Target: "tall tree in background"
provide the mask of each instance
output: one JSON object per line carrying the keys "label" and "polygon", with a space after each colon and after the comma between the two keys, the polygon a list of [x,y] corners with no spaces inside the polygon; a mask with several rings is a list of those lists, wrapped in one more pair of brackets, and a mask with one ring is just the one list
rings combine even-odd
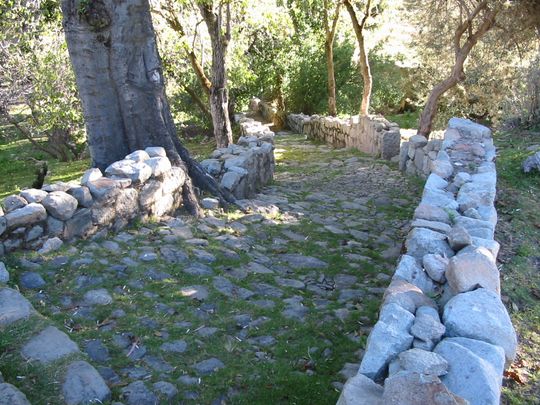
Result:
{"label": "tall tree in background", "polygon": [[[160,57],[157,50],[156,39],[151,19],[148,0],[132,0],[128,2],[118,2],[114,0],[62,0],[64,30],[82,104],[86,123],[88,141],[93,165],[102,169],[111,163],[122,158],[131,151],[151,146],[163,146],[173,164],[184,167],[195,185],[220,197],[223,202],[235,200],[230,194],[226,194],[190,155],[177,136],[166,95]],[[190,179],[187,180],[183,192],[185,206],[196,216],[201,213]]]}
{"label": "tall tree in background", "polygon": [[324,0],[324,9],[323,13],[325,34],[325,51],[327,70],[327,78],[328,82],[327,86],[328,90],[328,114],[331,116],[337,116],[336,97],[336,86],[334,68],[334,60],[333,49],[336,31],[340,13],[341,3],[339,2],[335,6],[335,10],[331,0],[333,13],[331,17],[329,14],[329,0]]}
{"label": "tall tree in background", "polygon": [[[447,91],[461,82],[465,80],[464,65],[467,58],[473,48],[478,42],[495,24],[497,15],[500,11],[500,5],[498,1],[490,1],[486,0],[478,1],[466,1],[456,0],[454,5],[450,5],[453,9],[459,13],[459,22],[456,28],[452,39],[454,54],[454,64],[449,76],[433,88],[427,100],[419,120],[418,134],[428,137],[431,132],[433,123],[437,112],[439,98]],[[434,1],[430,3],[431,11],[438,16],[442,15],[436,12],[442,8],[448,10],[448,2],[444,1]],[[444,21],[449,21],[445,17]]]}
{"label": "tall tree in background", "polygon": [[354,31],[356,36],[359,49],[359,64],[363,81],[363,92],[360,110],[360,115],[365,116],[369,114],[369,109],[370,105],[373,81],[365,41],[364,32],[366,25],[366,23],[372,14],[372,0],[367,0],[363,6],[362,19],[359,20],[354,6],[350,0],[343,0],[343,3],[349,13]]}
{"label": "tall tree in background", "polygon": [[219,1],[217,5],[211,0],[198,3],[199,9],[208,30],[212,46],[212,68],[210,96],[210,104],[213,121],[214,133],[218,147],[227,147],[232,141],[232,130],[229,115],[229,98],[227,84],[227,68],[226,64],[227,56],[227,51],[231,38],[231,6],[229,1],[225,2]]}

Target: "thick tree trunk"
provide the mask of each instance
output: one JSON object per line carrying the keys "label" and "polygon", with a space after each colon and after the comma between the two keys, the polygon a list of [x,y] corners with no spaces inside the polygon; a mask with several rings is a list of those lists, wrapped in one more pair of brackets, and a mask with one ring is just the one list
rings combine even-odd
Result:
{"label": "thick tree trunk", "polygon": [[436,116],[439,98],[448,90],[456,85],[459,81],[458,79],[452,76],[439,83],[434,87],[427,100],[419,121],[419,125],[418,134],[428,137],[431,132],[433,123]]}
{"label": "thick tree trunk", "polygon": [[131,151],[151,146],[163,146],[172,163],[185,168],[190,178],[184,187],[184,204],[194,214],[199,216],[200,210],[191,181],[201,188],[219,191],[218,196],[223,200],[233,201],[232,195],[221,193],[214,179],[203,171],[198,163],[191,158],[178,139],[166,96],[161,64],[147,0],[133,0],[121,2],[113,0],[62,0],[64,30],[82,104],[87,127],[88,142],[94,166],[103,169],[113,162],[122,158]]}
{"label": "thick tree trunk", "polygon": [[231,125],[228,112],[228,106],[229,102],[227,86],[227,80],[226,57],[227,49],[230,38],[230,16],[229,3],[226,4],[226,30],[224,35],[222,32],[222,9],[223,5],[220,5],[217,14],[213,9],[212,4],[206,3],[199,6],[203,18],[207,27],[210,36],[212,47],[212,75],[211,80],[212,86],[210,90],[210,104],[216,142],[219,148],[226,147],[233,142]]}

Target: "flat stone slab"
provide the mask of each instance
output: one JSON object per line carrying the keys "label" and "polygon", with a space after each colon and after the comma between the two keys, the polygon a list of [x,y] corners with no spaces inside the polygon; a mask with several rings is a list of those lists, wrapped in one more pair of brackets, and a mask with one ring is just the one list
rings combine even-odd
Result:
{"label": "flat stone slab", "polygon": [[111,396],[111,392],[103,379],[96,369],[88,363],[84,361],[77,361],[70,364],[67,370],[64,382],[62,386],[62,392],[67,405],[74,405],[92,403],[102,403],[110,400]]}
{"label": "flat stone slab", "polygon": [[315,268],[320,269],[329,267],[327,263],[317,258],[309,256],[305,256],[300,254],[284,254],[279,256],[279,260],[286,262],[289,266],[295,269],[310,268]]}
{"label": "flat stone slab", "polygon": [[2,288],[0,291],[0,326],[3,327],[11,324],[19,320],[28,318],[36,312],[30,302],[17,291],[9,288]]}
{"label": "flat stone slab", "polygon": [[71,340],[67,335],[59,330],[55,327],[49,326],[42,331],[37,335],[31,338],[23,347],[20,354],[25,358],[35,360],[45,364],[49,363],[71,354],[79,352],[79,349],[76,343]]}

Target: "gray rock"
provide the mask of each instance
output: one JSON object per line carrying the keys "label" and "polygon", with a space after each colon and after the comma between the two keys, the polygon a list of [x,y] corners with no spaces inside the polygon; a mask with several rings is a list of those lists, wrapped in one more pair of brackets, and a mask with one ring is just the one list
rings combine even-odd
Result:
{"label": "gray rock", "polygon": [[126,155],[124,159],[129,160],[131,160],[135,162],[143,162],[150,158],[149,154],[146,151],[142,150],[137,150],[133,152],[127,155]]}
{"label": "gray rock", "polygon": [[66,192],[74,197],[77,201],[79,207],[87,208],[91,207],[93,203],[93,199],[89,189],[84,186],[80,186],[82,187],[77,187],[71,188]]}
{"label": "gray rock", "polygon": [[177,353],[182,353],[186,351],[187,347],[187,343],[183,340],[174,340],[176,341],[167,342],[162,344],[161,346],[161,350],[168,352]]}
{"label": "gray rock", "polygon": [[448,363],[444,358],[437,354],[430,351],[422,350],[416,348],[412,348],[399,354],[397,358],[390,365],[390,374],[394,374],[401,371],[408,371],[426,375],[441,376],[446,374],[448,370]]}
{"label": "gray rock", "polygon": [[91,290],[85,293],[83,298],[82,305],[87,306],[102,305],[106,305],[111,304],[113,300],[109,292],[105,289],[99,289],[95,290]]}
{"label": "gray rock", "polygon": [[147,153],[150,158],[157,157],[167,157],[165,149],[162,147],[148,147],[143,150]]}
{"label": "gray rock", "polygon": [[104,345],[102,341],[98,339],[94,339],[86,342],[85,347],[85,351],[93,361],[100,362],[107,362],[110,358],[108,348]]}
{"label": "gray rock", "polygon": [[234,171],[227,171],[223,176],[221,180],[220,185],[228,190],[234,190],[238,185],[244,176],[244,175],[238,172]]}
{"label": "gray rock", "polygon": [[383,390],[384,388],[374,382],[369,378],[361,374],[357,374],[357,375],[349,379],[344,386],[340,396],[336,405],[381,405]]}
{"label": "gray rock", "polygon": [[460,225],[455,225],[452,229],[448,236],[448,240],[451,248],[457,251],[467,246],[472,244],[472,239],[469,233],[464,227]]}
{"label": "gray rock", "polygon": [[417,309],[414,324],[412,325],[410,333],[416,338],[412,345],[416,348],[422,348],[426,350],[432,350],[435,345],[440,341],[446,330],[445,326],[440,321],[438,313],[433,307],[421,307]]}
{"label": "gray rock", "polygon": [[[7,227],[7,221],[3,215],[3,211],[0,212],[0,236],[6,231]],[[3,255],[3,254],[4,253],[0,254]],[[1,210],[1,206],[0,209]]]}
{"label": "gray rock", "polygon": [[81,179],[81,185],[86,186],[88,182],[90,182],[98,180],[103,177],[102,173],[101,172],[98,168],[92,168],[85,171]]}
{"label": "gray rock", "polygon": [[[454,211],[450,210],[446,210],[442,208],[437,206],[433,206],[421,203],[416,209],[414,213],[414,219],[422,219],[430,221],[440,222],[444,223],[451,224],[450,213]],[[457,211],[455,214],[457,215]]]}
{"label": "gray rock", "polygon": [[[448,339],[444,339],[435,347],[435,352],[445,358],[449,365],[448,374],[442,377],[442,381],[451,391],[467,400],[472,404],[499,404],[502,378],[502,372],[499,374],[490,363],[477,356],[474,352],[452,340]],[[499,350],[501,362],[504,362],[504,352],[493,345],[494,351]]]}
{"label": "gray rock", "polygon": [[27,233],[26,236],[25,241],[28,242],[32,241],[42,236],[44,232],[44,228],[39,225],[36,225],[30,229]]}
{"label": "gray rock", "polygon": [[217,199],[213,198],[204,198],[201,200],[201,204],[203,208],[213,210],[218,209],[219,205],[219,201]]}
{"label": "gray rock", "polygon": [[450,257],[454,256],[454,252],[450,247],[446,241],[446,235],[428,229],[420,228],[414,228],[409,234],[406,240],[405,245],[407,250],[407,254],[414,257],[420,261],[427,254],[439,254],[443,256]]}
{"label": "gray rock", "polygon": [[100,374],[91,365],[84,361],[76,361],[69,365],[66,372],[65,380],[62,386],[62,392],[67,405],[72,405],[85,404],[97,402],[102,403],[111,400],[111,392]]}
{"label": "gray rock", "polygon": [[152,171],[152,176],[157,177],[161,176],[166,173],[170,171],[172,167],[170,162],[167,157],[154,157],[143,162],[150,167]]}
{"label": "gray rock", "polygon": [[300,254],[284,254],[279,256],[279,260],[286,262],[290,266],[295,269],[309,268],[320,269],[329,267],[327,263],[317,258],[309,256],[305,256]]}
{"label": "gray rock", "polygon": [[43,199],[42,204],[46,209],[49,214],[56,218],[60,220],[66,220],[72,217],[77,207],[78,203],[77,199],[63,191],[56,191],[50,193]]}
{"label": "gray rock", "polygon": [[213,373],[225,367],[225,366],[219,359],[215,358],[209,358],[211,359],[204,360],[193,365],[193,368],[197,371],[199,375],[208,375]]}
{"label": "gray rock", "polygon": [[99,178],[99,179],[87,182],[86,185],[89,189],[92,196],[95,199],[99,202],[103,202],[103,203],[111,201],[119,194],[122,185],[123,184],[119,181],[104,177]]}
{"label": "gray rock", "polygon": [[207,288],[201,285],[192,285],[194,286],[189,286],[183,287],[180,289],[180,293],[183,297],[187,297],[196,300],[203,301],[207,298],[209,294]]}
{"label": "gray rock", "polygon": [[515,358],[517,346],[517,337],[506,309],[497,294],[482,288],[473,291],[459,294],[451,299],[445,306],[443,314],[443,321],[446,327],[446,336],[451,337],[465,337],[480,340],[502,347],[505,351],[506,360],[509,364]]}
{"label": "gray rock", "polygon": [[5,218],[8,231],[19,227],[23,227],[30,226],[45,220],[47,217],[47,212],[44,206],[40,204],[36,203],[31,203],[23,207],[8,213],[6,213]]}
{"label": "gray rock", "polygon": [[51,325],[43,330],[37,335],[31,338],[23,347],[20,354],[25,358],[35,360],[45,364],[52,362],[71,354],[80,352],[78,346],[64,333]]}
{"label": "gray rock", "polygon": [[438,254],[427,254],[422,258],[423,265],[425,270],[430,277],[430,278],[439,283],[443,284],[446,280],[445,274],[449,263],[448,259]]}
{"label": "gray rock", "polygon": [[0,405],[31,405],[25,395],[14,386],[10,384],[6,383],[0,383]]}
{"label": "gray rock", "polygon": [[222,163],[220,160],[216,159],[207,159],[202,161],[201,160],[201,165],[210,175],[215,176],[219,175],[221,173],[222,169]]}
{"label": "gray rock", "polygon": [[425,375],[414,372],[405,371],[401,371],[386,379],[384,389],[382,403],[394,405],[417,405],[421,404],[438,405],[463,405],[468,404],[463,399],[458,397],[445,386],[437,376],[431,375]]}
{"label": "gray rock", "polygon": [[54,237],[46,240],[41,249],[37,250],[39,254],[47,254],[53,251],[59,250],[62,245],[63,245],[63,241],[59,238],[58,237]]}
{"label": "gray rock", "polygon": [[403,280],[395,278],[391,283],[384,293],[383,302],[386,304],[395,303],[412,314],[414,314],[419,307],[426,306],[437,307],[433,300],[426,295],[417,287]]}
{"label": "gray rock", "polygon": [[164,381],[160,381],[153,384],[154,391],[161,397],[163,397],[168,400],[170,401],[174,399],[178,394],[178,389],[172,384],[168,382]]}
{"label": "gray rock", "polygon": [[530,172],[535,170],[539,172],[540,172],[540,152],[536,152],[536,153],[526,158],[522,164],[522,169],[524,173],[530,173]]}
{"label": "gray rock", "polygon": [[48,193],[46,191],[32,188],[33,189],[29,189],[23,190],[20,194],[20,196],[24,198],[28,203],[39,203],[46,197]]}
{"label": "gray rock", "polygon": [[155,405],[158,403],[158,399],[154,393],[148,389],[143,381],[134,381],[126,387],[122,389],[122,395],[126,400],[128,405]]}
{"label": "gray rock", "polygon": [[500,294],[500,280],[499,271],[495,263],[478,249],[459,254],[451,258],[446,274],[447,279],[452,291],[456,294],[470,291],[479,287],[487,289],[497,294]]}
{"label": "gray rock", "polygon": [[369,336],[367,341],[366,350],[360,366],[359,372],[374,380],[381,379],[384,375],[391,360],[395,358],[398,354],[410,348],[413,341],[413,336],[409,334],[412,325],[414,321],[414,315],[393,302],[382,307],[379,319]]}
{"label": "gray rock", "polygon": [[20,196],[16,195],[10,195],[4,199],[3,204],[6,213],[8,213],[24,207],[28,204],[28,201],[24,198]]}
{"label": "gray rock", "polygon": [[0,326],[4,327],[13,323],[19,320],[28,318],[36,312],[28,300],[21,295],[18,291],[8,288],[0,288]]}
{"label": "gray rock", "polygon": [[412,227],[423,228],[428,228],[428,229],[448,235],[452,229],[451,226],[443,222],[431,221],[426,220],[422,219],[415,219],[411,224]]}
{"label": "gray rock", "polygon": [[9,273],[6,268],[5,264],[2,262],[0,262],[0,284],[6,284],[9,280],[10,276]]}
{"label": "gray rock", "polygon": [[432,280],[422,268],[414,257],[407,255],[403,255],[394,274],[393,278],[399,278],[408,282],[416,286],[426,294],[431,293],[435,291],[435,286]]}
{"label": "gray rock", "polygon": [[298,280],[294,279],[290,279],[286,278],[276,277],[275,279],[277,284],[284,287],[290,287],[296,289],[304,289],[306,285],[302,282]]}
{"label": "gray rock", "polygon": [[27,289],[39,289],[47,284],[46,283],[40,274],[35,272],[25,272],[20,275],[19,282],[22,288]]}
{"label": "gray rock", "polygon": [[93,226],[92,211],[87,208],[77,210],[73,217],[66,221],[63,235],[66,240],[70,240],[74,238],[85,237],[89,235],[94,228]]}
{"label": "gray rock", "polygon": [[58,237],[63,235],[64,231],[64,222],[57,219],[51,216],[49,216],[48,215],[46,224],[47,234],[52,237]]}

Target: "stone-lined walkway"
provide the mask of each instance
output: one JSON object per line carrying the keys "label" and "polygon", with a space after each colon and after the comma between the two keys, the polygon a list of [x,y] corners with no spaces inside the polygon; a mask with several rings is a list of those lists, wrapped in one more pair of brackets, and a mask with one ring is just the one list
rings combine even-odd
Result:
{"label": "stone-lined walkway", "polygon": [[[297,135],[276,136],[277,169],[274,183],[254,200],[242,202],[253,210],[251,214],[210,212],[203,221],[184,216],[137,226],[108,238],[81,242],[43,257],[29,255],[13,257],[6,264],[11,276],[11,284],[17,284],[36,309],[77,343],[111,388],[113,400],[128,404],[181,403],[290,404],[334,404],[344,380],[356,372],[368,332],[376,320],[382,294],[394,268],[420,189],[385,164],[349,150],[334,150],[326,146],[312,144]],[[21,356],[22,343],[41,333],[46,323],[24,322],[0,333],[0,368],[6,381],[20,388],[32,403],[60,403],[62,381],[47,385],[56,363],[45,367],[32,359],[39,354]],[[34,350],[40,340],[34,337]]]}

